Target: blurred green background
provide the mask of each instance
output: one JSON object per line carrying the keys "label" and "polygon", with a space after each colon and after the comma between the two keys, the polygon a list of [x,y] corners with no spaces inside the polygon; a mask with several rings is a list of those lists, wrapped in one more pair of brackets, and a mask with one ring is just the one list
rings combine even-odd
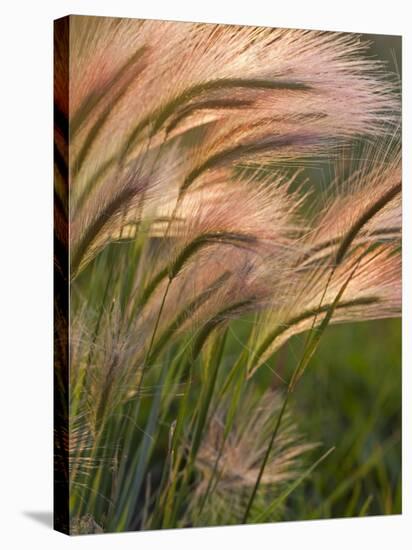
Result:
{"label": "blurred green background", "polygon": [[[307,371],[298,385],[291,404],[294,419],[309,441],[320,443],[320,447],[312,453],[312,463],[332,446],[336,449],[318,467],[315,471],[292,495],[288,502],[285,519],[290,520],[401,513],[401,321],[397,319],[329,326]],[[287,379],[301,355],[305,334],[290,339],[280,352],[276,360],[276,367],[279,373]],[[259,380],[263,385],[276,383],[270,370],[263,368]]]}

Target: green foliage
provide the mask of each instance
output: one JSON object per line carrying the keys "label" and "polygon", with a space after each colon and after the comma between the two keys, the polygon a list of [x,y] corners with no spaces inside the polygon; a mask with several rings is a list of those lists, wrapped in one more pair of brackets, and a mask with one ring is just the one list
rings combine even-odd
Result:
{"label": "green foliage", "polygon": [[[304,452],[300,468],[291,479],[268,485],[257,483],[256,494],[250,503],[253,485],[231,486],[227,502],[218,499],[222,474],[218,460],[212,465],[206,491],[197,494],[196,489],[203,480],[196,458],[216,410],[229,398],[232,412],[226,415],[220,459],[237,414],[249,415],[254,412],[243,408],[244,392],[252,392],[258,403],[269,390],[285,396],[286,384],[304,355],[306,336],[295,336],[250,379],[246,377],[246,368],[251,355],[245,343],[258,323],[255,315],[232,321],[228,329],[212,331],[206,341],[202,332],[184,335],[173,344],[167,341],[184,321],[184,313],[180,312],[155,342],[142,380],[129,388],[130,394],[98,421],[103,423],[95,434],[87,434],[87,445],[82,438],[74,455],[71,484],[71,512],[78,522],[87,515],[105,531],[235,523],[241,521],[249,500],[248,522],[290,520],[399,513],[401,508],[400,449],[400,322],[396,319],[329,327],[312,361],[311,371],[289,398],[288,411],[307,441],[320,443],[320,447]],[[127,278],[127,271],[112,266],[122,266],[122,256],[130,256],[134,245],[130,243],[121,247],[113,246],[100,255],[72,286],[73,308],[79,308],[85,292],[97,309],[95,332],[101,331],[103,314]],[[88,390],[85,372],[73,387],[71,408],[72,414],[87,411],[82,400]],[[274,404],[272,426],[280,419],[281,403]],[[86,368],[92,368],[94,349],[90,348]],[[277,438],[273,442],[273,452],[276,456]]]}

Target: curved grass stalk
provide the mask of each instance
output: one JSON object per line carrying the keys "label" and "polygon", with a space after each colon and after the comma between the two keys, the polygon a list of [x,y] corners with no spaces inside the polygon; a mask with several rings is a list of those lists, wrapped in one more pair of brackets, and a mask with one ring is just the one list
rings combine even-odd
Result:
{"label": "curved grass stalk", "polygon": [[254,89],[288,90],[307,91],[311,89],[309,85],[298,82],[277,80],[230,78],[224,78],[193,85],[163,106],[148,114],[135,128],[130,134],[120,155],[121,162],[125,158],[130,150],[135,144],[140,134],[148,125],[153,123],[153,132],[157,132],[162,126],[176,111],[181,105],[186,103],[207,92],[225,90],[229,90],[237,88]]}
{"label": "curved grass stalk", "polygon": [[277,149],[285,148],[291,145],[295,145],[299,143],[308,144],[313,138],[309,135],[301,134],[298,136],[279,136],[266,139],[256,140],[249,143],[243,143],[217,152],[212,155],[201,164],[190,172],[186,177],[180,189],[181,193],[185,193],[198,177],[208,170],[214,168],[218,167],[242,158],[246,156],[257,155]]}
{"label": "curved grass stalk", "polygon": [[193,357],[195,358],[198,356],[206,341],[212,332],[226,321],[228,316],[239,314],[239,312],[245,312],[256,304],[256,297],[251,297],[247,299],[241,300],[222,309],[215,315],[207,321],[199,333],[194,343],[193,350]]}
{"label": "curved grass stalk", "polygon": [[257,241],[255,237],[240,233],[215,231],[203,234],[192,240],[180,253],[174,261],[157,273],[145,289],[139,301],[140,308],[144,306],[162,281],[167,278],[174,279],[179,273],[190,258],[201,249],[212,244],[221,244],[237,246],[254,244]]}
{"label": "curved grass stalk", "polygon": [[[139,47],[135,53],[131,55],[121,67],[114,74],[107,85],[100,89],[92,91],[83,101],[74,114],[70,124],[70,130],[72,139],[76,134],[87,121],[89,117],[112,90],[118,81],[126,75],[129,69],[139,61],[147,49],[147,46]],[[116,101],[112,101],[110,104],[112,108],[115,106]]]}
{"label": "curved grass stalk", "polygon": [[337,251],[335,261],[337,266],[340,264],[355,238],[364,226],[387,204],[401,192],[402,187],[400,182],[399,182],[387,190],[381,197],[368,207],[353,225],[344,237]]}
{"label": "curved grass stalk", "polygon": [[99,214],[97,218],[91,223],[82,239],[73,253],[70,272],[72,279],[76,276],[79,270],[82,261],[89,247],[101,231],[110,221],[113,216],[121,211],[123,205],[133,198],[138,192],[136,187],[132,186],[126,186]]}
{"label": "curved grass stalk", "polygon": [[98,185],[103,179],[112,166],[115,162],[117,157],[114,155],[108,159],[104,162],[101,165],[87,182],[82,191],[77,198],[75,207],[76,211],[80,212],[84,207],[89,196]]}
{"label": "curved grass stalk", "polygon": [[[328,312],[332,305],[332,303],[328,303],[304,312],[294,317],[281,326],[277,327],[270,333],[267,336],[255,353],[252,358],[251,365],[248,369],[248,377],[252,376],[256,370],[260,365],[259,360],[263,355],[275,342],[278,337],[294,326],[297,325],[303,321],[313,318],[316,320],[318,316]],[[370,296],[341,302],[336,305],[336,310],[345,309],[349,309],[353,307],[378,303],[380,301],[378,297]]]}
{"label": "curved grass stalk", "polygon": [[[341,242],[341,238],[337,237],[317,244],[310,249],[310,251],[304,254],[304,260],[310,260],[308,261],[304,261],[303,265],[307,268],[323,262],[327,258],[332,256],[336,259],[336,252],[334,252],[333,248]],[[360,245],[372,238],[373,238],[373,242],[378,242],[382,240],[389,241],[394,241],[400,238],[401,234],[401,227],[395,225],[394,227],[382,228],[368,232],[368,231],[361,235],[356,237],[356,239],[361,239]],[[320,252],[324,254],[319,257],[311,260],[311,256]],[[364,235],[365,241],[361,240]],[[332,249],[329,253],[327,249]]]}
{"label": "curved grass stalk", "polygon": [[[79,152],[73,162],[74,172],[79,173],[95,142],[110,116],[116,106],[125,95],[134,79],[138,76],[139,72],[143,71],[146,65],[142,64],[139,71],[131,75],[121,87],[104,109],[91,128],[88,133]],[[71,125],[71,131],[75,133],[82,123],[80,119],[82,114],[84,117],[83,123],[94,109],[104,98],[107,92],[98,91],[93,98],[86,98],[84,105],[80,107],[80,111],[74,116],[74,121]],[[116,83],[116,79],[121,76],[127,71],[129,67],[139,62],[148,48],[144,46],[137,50],[137,51],[125,65],[120,69],[111,82],[109,92]]]}
{"label": "curved grass stalk", "polygon": [[166,128],[166,136],[170,135],[179,125],[180,123],[193,114],[199,111],[206,110],[233,110],[240,109],[243,107],[249,107],[253,105],[253,101],[249,100],[223,99],[210,99],[191,104],[190,104],[173,118]]}
{"label": "curved grass stalk", "polygon": [[153,362],[157,356],[162,350],[172,336],[186,320],[190,318],[201,306],[205,304],[217,289],[221,287],[224,282],[232,275],[228,270],[219,277],[203,292],[198,296],[186,307],[182,310],[163,332],[153,348],[148,360],[149,364]]}

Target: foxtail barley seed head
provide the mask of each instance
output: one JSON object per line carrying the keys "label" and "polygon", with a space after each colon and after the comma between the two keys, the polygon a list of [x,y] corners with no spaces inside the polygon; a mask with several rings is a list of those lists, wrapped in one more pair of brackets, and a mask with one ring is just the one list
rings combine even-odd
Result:
{"label": "foxtail barley seed head", "polygon": [[[213,483],[213,495],[208,503],[209,509],[218,508],[221,513],[225,508],[230,509],[233,521],[236,521],[236,512],[241,514],[245,496],[245,489],[252,488],[256,481],[262,461],[267,449],[267,444],[282,403],[280,394],[270,390],[258,398],[246,394],[227,434],[228,409],[223,406],[217,410],[211,419],[196,460],[196,466],[199,476],[196,493],[200,501]],[[298,476],[304,462],[304,455],[317,445],[306,442],[295,426],[289,414],[287,414],[270,455],[261,483],[262,496],[273,499],[287,483]]]}

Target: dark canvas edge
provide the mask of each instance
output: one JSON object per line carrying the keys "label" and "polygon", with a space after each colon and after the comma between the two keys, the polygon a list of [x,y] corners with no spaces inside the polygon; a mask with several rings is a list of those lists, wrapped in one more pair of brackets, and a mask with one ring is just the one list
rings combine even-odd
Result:
{"label": "dark canvas edge", "polygon": [[69,328],[69,277],[68,218],[69,202],[68,198],[69,162],[69,132],[68,117],[69,95],[69,43],[70,17],[65,17],[54,21],[54,379],[54,393],[53,397],[54,415],[54,498],[53,506],[54,516],[53,523],[54,529],[70,535],[69,494],[69,372],[68,366],[69,360],[68,332]]}

